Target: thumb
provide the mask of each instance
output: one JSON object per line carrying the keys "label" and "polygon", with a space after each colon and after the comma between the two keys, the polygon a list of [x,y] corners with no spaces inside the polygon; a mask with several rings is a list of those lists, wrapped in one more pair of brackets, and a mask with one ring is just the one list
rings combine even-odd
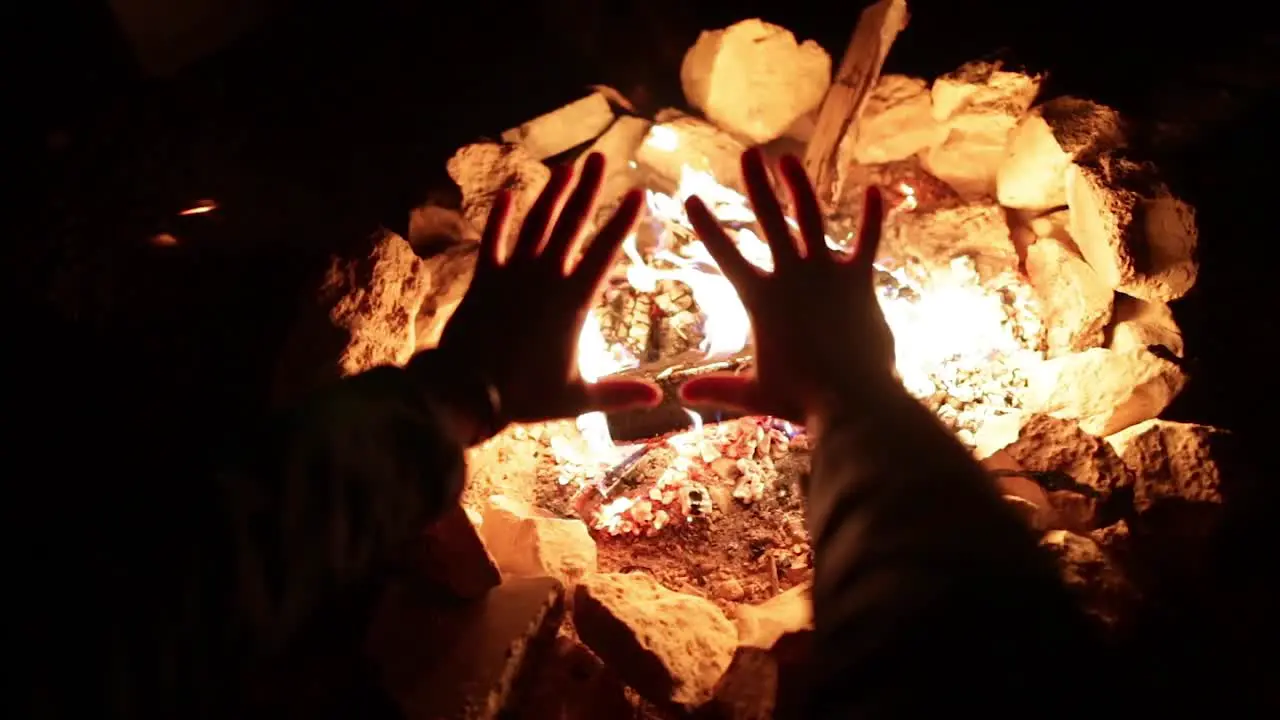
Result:
{"label": "thumb", "polygon": [[693,406],[710,406],[737,410],[752,414],[773,414],[775,409],[765,399],[755,378],[749,375],[714,374],[691,379],[680,387],[679,394],[682,403]]}
{"label": "thumb", "polygon": [[658,405],[662,399],[662,390],[655,384],[649,381],[640,379],[612,379],[592,384],[580,383],[570,391],[569,396],[576,399],[577,408],[572,414],[594,411],[610,412],[636,408],[646,408]]}

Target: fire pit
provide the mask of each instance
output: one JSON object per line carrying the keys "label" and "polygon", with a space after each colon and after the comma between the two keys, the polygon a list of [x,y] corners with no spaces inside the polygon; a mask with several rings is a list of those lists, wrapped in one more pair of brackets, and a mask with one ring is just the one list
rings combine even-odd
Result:
{"label": "fire pit", "polygon": [[[432,346],[469,282],[477,233],[499,188],[514,189],[516,218],[526,211],[549,176],[547,161],[570,161],[600,150],[609,160],[600,216],[632,185],[647,188],[647,211],[579,338],[579,370],[589,382],[617,374],[638,374],[662,384],[667,396],[657,409],[512,427],[470,453],[465,509],[489,554],[448,560],[495,565],[504,578],[549,576],[574,589],[571,621],[560,626],[554,657],[599,657],[631,703],[656,713],[738,703],[750,687],[757,706],[782,711],[797,643],[809,623],[806,592],[813,564],[800,489],[809,470],[810,441],[804,429],[774,418],[715,415],[680,406],[674,390],[686,379],[709,372],[748,372],[752,363],[751,329],[744,307],[684,217],[683,199],[699,194],[730,229],[747,259],[766,270],[772,262],[738,182],[737,159],[748,144],[766,143],[769,151],[801,150],[829,208],[830,248],[845,249],[865,186],[882,186],[889,204],[876,287],[897,347],[897,370],[904,384],[993,470],[993,480],[1062,561],[1064,577],[1100,622],[1120,624],[1137,601],[1121,563],[1130,525],[1166,501],[1211,506],[1220,501],[1216,449],[1222,430],[1156,419],[1184,386],[1183,341],[1167,304],[1185,294],[1196,281],[1194,213],[1161,180],[1155,167],[1130,153],[1125,120],[1111,109],[1078,97],[1037,100],[1043,77],[989,63],[970,63],[934,81],[879,73],[889,46],[906,23],[904,3],[886,0],[866,10],[836,75],[826,51],[756,19],[703,35],[687,55],[681,75],[690,108],[638,118],[619,95],[604,88],[487,142],[462,147],[447,165],[462,194],[461,208],[422,207],[414,215],[409,239],[381,236],[367,257],[338,261],[328,291],[330,319],[350,333],[340,364],[346,374]],[[574,709],[560,716],[595,716],[594,700],[538,697]]]}

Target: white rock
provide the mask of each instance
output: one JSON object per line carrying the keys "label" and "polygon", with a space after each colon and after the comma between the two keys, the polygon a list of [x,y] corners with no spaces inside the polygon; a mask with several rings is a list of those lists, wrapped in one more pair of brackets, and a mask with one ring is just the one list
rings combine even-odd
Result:
{"label": "white rock", "polygon": [[742,189],[741,168],[741,157],[747,146],[732,136],[709,122],[668,109],[660,111],[635,153],[635,158],[640,168],[662,180],[673,188],[679,183],[685,168],[710,174],[719,184],[734,189]]}
{"label": "white rock", "polygon": [[512,194],[512,204],[508,227],[517,228],[550,178],[550,170],[541,162],[533,157],[518,144],[477,143],[463,147],[447,162],[447,171],[463,193],[462,211],[465,217],[475,228],[484,229],[497,192],[508,189]]}
{"label": "white rock", "polygon": [[1051,357],[1103,345],[1103,332],[1111,316],[1114,291],[1100,279],[1088,263],[1066,242],[1054,237],[1041,237],[1027,249],[1025,264],[1028,277],[1039,298],[1042,316],[1046,325],[1048,349]]}
{"label": "white rock", "polygon": [[1022,209],[1045,209],[1067,205],[1066,174],[1072,162],[1085,153],[1117,147],[1124,142],[1119,114],[1112,109],[1087,100],[1062,96],[1034,108],[1023,117],[1010,135],[1007,154],[999,167],[996,179],[997,197],[1002,205]]}
{"label": "white rock", "polygon": [[540,160],[557,155],[597,137],[609,127],[615,118],[611,105],[603,93],[596,92],[522,124],[503,133],[501,138],[504,142],[517,144],[526,150],[533,159]]}
{"label": "white rock", "polygon": [[764,143],[781,136],[800,118],[820,105],[830,83],[832,67],[830,56],[813,40],[797,43],[793,34],[784,28],[750,18],[724,29],[703,32],[684,57],[681,69],[681,80],[686,100],[716,124],[755,143]]}
{"label": "white rock", "polygon": [[1184,353],[1183,337],[1168,304],[1149,302],[1117,293],[1110,349],[1120,351],[1143,347],[1162,346],[1178,357],[1182,357]]}
{"label": "white rock", "polygon": [[925,80],[902,75],[881,75],[857,123],[841,141],[840,152],[841,163],[882,164],[904,159],[943,141],[947,128],[932,115],[932,98],[929,85]]}
{"label": "white rock", "polygon": [[1047,361],[1029,369],[1025,410],[1048,414],[1058,418],[1077,420],[1084,431],[1096,436],[1105,436],[1155,417],[1167,407],[1185,385],[1186,377],[1177,365],[1142,348],[1119,352],[1101,348],[1094,348]]}
{"label": "white rock", "polygon": [[1230,435],[1224,431],[1208,426],[1151,419],[1105,438],[1137,476],[1134,488],[1134,506],[1143,512],[1162,499],[1176,499],[1197,502],[1222,503],[1221,488],[1220,443]]}
{"label": "white rock", "polygon": [[929,172],[950,185],[964,197],[994,195],[996,176],[1007,150],[1010,133],[1032,103],[1042,81],[1040,77],[1000,69],[997,63],[974,62],[936,80],[932,87],[932,110],[935,118],[946,127],[943,141],[921,152],[921,161]]}
{"label": "white rock", "polygon": [[541,516],[527,505],[503,496],[493,496],[484,510],[480,533],[503,574],[514,577],[552,576],[570,586],[587,573],[595,572],[597,567],[597,547],[585,524],[579,520]]}
{"label": "white rock", "polygon": [[1066,175],[1071,234],[1085,258],[1111,287],[1131,296],[1155,302],[1167,302],[1185,295],[1195,283],[1198,269],[1194,258],[1198,236],[1194,211],[1188,204],[1173,196],[1168,187],[1157,178],[1155,168],[1149,164],[1139,164],[1111,154],[1104,153],[1072,165]]}

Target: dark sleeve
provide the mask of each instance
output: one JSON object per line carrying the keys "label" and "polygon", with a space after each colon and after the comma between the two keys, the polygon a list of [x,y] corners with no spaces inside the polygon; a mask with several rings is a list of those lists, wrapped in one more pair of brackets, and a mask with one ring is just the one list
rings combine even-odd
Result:
{"label": "dark sleeve", "polygon": [[816,557],[814,592],[816,652],[811,716],[826,718],[922,717],[929,711],[1018,713],[1033,716],[1070,714],[1054,667],[1070,667],[1090,653],[1089,627],[1061,585],[1051,561],[1041,553],[1028,529],[1005,507],[978,463],[925,408],[900,390],[886,390],[870,411],[830,419],[821,429],[809,486],[809,521]]}

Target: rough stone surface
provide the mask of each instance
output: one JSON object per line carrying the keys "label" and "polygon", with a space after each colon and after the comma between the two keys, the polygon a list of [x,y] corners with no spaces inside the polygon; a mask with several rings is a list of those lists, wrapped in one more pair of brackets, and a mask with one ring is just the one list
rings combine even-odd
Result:
{"label": "rough stone surface", "polygon": [[748,19],[721,30],[705,31],[685,55],[681,69],[681,82],[687,102],[719,126],[755,143],[764,143],[783,135],[794,122],[820,105],[831,81],[832,64],[830,56],[814,41],[797,42],[793,34],[784,28],[755,19]]}
{"label": "rough stone surface", "polygon": [[336,259],[330,269],[321,292],[322,297],[333,298],[329,318],[334,325],[347,331],[350,337],[338,360],[342,375],[351,375],[382,364],[402,365],[413,353],[415,346],[415,319],[428,289],[422,274],[422,262],[414,253],[408,242],[394,233],[387,233],[375,240],[368,254],[354,259]]}
{"label": "rough stone surface", "polygon": [[943,141],[947,128],[933,116],[931,91],[926,80],[902,75],[881,75],[857,123],[841,141],[838,157],[842,166],[853,163],[880,164],[902,160]]}
{"label": "rough stone surface", "polygon": [[1062,530],[1056,530],[1045,534],[1039,544],[1056,556],[1064,583],[1077,594],[1087,612],[1108,626],[1115,626],[1129,613],[1137,598],[1137,591],[1124,575],[1091,538]]}
{"label": "rough stone surface", "polygon": [[674,110],[663,110],[658,113],[655,124],[651,127],[635,154],[636,161],[641,168],[674,190],[680,180],[683,167],[711,174],[721,185],[742,191],[741,156],[748,146],[705,120],[686,115]]}
{"label": "rough stone surface", "polygon": [[[1039,472],[1060,472],[1104,494],[1133,483],[1132,472],[1107,442],[1083,431],[1076,422],[1043,415],[1029,416],[1021,427],[1016,440],[1001,451],[1022,469]],[[1052,506],[1052,497],[1045,496],[1046,501]]]}
{"label": "rough stone surface", "polygon": [[461,244],[447,248],[422,261],[422,275],[428,290],[421,304],[415,321],[416,333],[416,346],[418,350],[433,348],[437,345],[444,328],[468,288],[474,272],[478,249],[476,244]]}
{"label": "rough stone surface", "polygon": [[425,530],[421,538],[409,551],[409,565],[417,577],[457,598],[471,600],[481,597],[502,581],[498,566],[481,539],[475,526],[461,506],[455,508]]}
{"label": "rough stone surface", "polygon": [[1134,162],[1112,153],[1103,153],[1072,165],[1067,174],[1067,190],[1071,233],[1083,255],[1107,284],[1126,294],[1152,302],[1167,302],[1183,296],[1194,285],[1198,271],[1195,256],[1198,234],[1193,208],[1173,195],[1167,186],[1159,180],[1154,166]]}
{"label": "rough stone surface", "polygon": [[492,496],[484,512],[480,533],[503,574],[509,577],[551,576],[570,586],[585,574],[595,572],[597,567],[596,543],[581,520],[555,518],[539,512],[529,505],[504,496]]}
{"label": "rough stone surface", "polygon": [[1136,348],[1163,347],[1175,356],[1183,357],[1185,349],[1182,334],[1168,305],[1164,303],[1149,302],[1117,293],[1115,303],[1109,348],[1116,351],[1128,351]]}
{"label": "rough stone surface", "polygon": [[605,158],[605,174],[598,200],[598,206],[602,212],[610,212],[626,191],[640,184],[639,175],[631,165],[637,150],[652,125],[649,120],[630,116],[619,116],[579,159],[579,167],[591,152],[600,152]]}
{"label": "rough stone surface", "polygon": [[1041,237],[1027,249],[1025,264],[1027,275],[1040,301],[1042,317],[1045,323],[1049,357],[1053,357],[1102,345],[1104,338],[1104,330],[1111,317],[1114,292],[1096,273],[1069,243],[1054,237]]}
{"label": "rough stone surface", "polygon": [[378,672],[381,682],[395,698],[406,720],[435,720],[439,718],[478,720],[510,716],[511,711],[521,709],[534,686],[529,677],[545,664],[564,616],[564,589],[549,577],[506,582],[472,604],[445,604],[404,587],[393,586],[375,610],[365,649]]}
{"label": "rough stone surface", "polygon": [[1120,115],[1110,108],[1088,100],[1062,96],[1037,106],[1021,119],[1010,135],[1007,154],[999,167],[996,178],[997,197],[1003,206],[1035,210],[1065,206],[1067,202],[1065,182],[1068,169],[1076,158],[1087,154],[1117,147],[1125,143]]}
{"label": "rough stone surface", "polygon": [[1140,512],[1167,498],[1194,502],[1221,503],[1222,472],[1220,466],[1224,441],[1230,436],[1225,431],[1208,426],[1159,420],[1149,420],[1107,437],[1107,441],[1136,475],[1134,487],[1134,507]]}
{"label": "rough stone surface", "polygon": [[473,227],[458,210],[431,203],[427,203],[411,211],[408,232],[408,241],[415,251],[420,253],[429,248],[474,242],[478,241],[480,237],[479,230]]}
{"label": "rough stone surface", "polygon": [[762,603],[755,605],[741,605],[737,607],[735,620],[740,644],[760,648],[772,648],[783,635],[812,627],[813,617],[810,583],[804,583],[796,586]]}
{"label": "rough stone surface", "polygon": [[1030,369],[1025,406],[1029,411],[1048,414],[1060,418],[1077,420],[1084,431],[1097,436],[1106,436],[1159,415],[1185,386],[1186,376],[1178,365],[1145,349],[1115,351],[1102,348],[1094,348],[1044,362]]}
{"label": "rough stone surface", "polygon": [[991,201],[949,203],[927,210],[894,213],[893,222],[887,223],[879,255],[881,259],[889,263],[917,260],[927,268],[947,268],[955,257],[969,255],[973,257],[980,273],[985,275],[1016,268],[1019,261],[1003,209]]}
{"label": "rough stone surface", "polygon": [[550,170],[541,162],[533,157],[518,144],[478,143],[460,148],[447,163],[447,171],[463,193],[462,211],[464,216],[473,227],[483,230],[497,193],[502,189],[512,192],[512,206],[508,226],[517,228],[550,178]]}
{"label": "rough stone surface", "polygon": [[998,63],[974,62],[936,80],[931,89],[933,115],[946,129],[944,140],[921,153],[922,163],[932,174],[948,183],[964,197],[995,195],[997,171],[1006,154],[1010,133],[1033,102],[1041,83],[1040,77],[1004,70]]}
{"label": "rough stone surface", "polygon": [[598,655],[629,685],[655,704],[693,709],[710,698],[717,683],[730,663],[737,644],[737,635],[734,627],[714,604],[705,599],[668,590],[647,575],[640,573],[600,574],[586,577],[576,588],[573,604],[574,625],[584,643]]}

